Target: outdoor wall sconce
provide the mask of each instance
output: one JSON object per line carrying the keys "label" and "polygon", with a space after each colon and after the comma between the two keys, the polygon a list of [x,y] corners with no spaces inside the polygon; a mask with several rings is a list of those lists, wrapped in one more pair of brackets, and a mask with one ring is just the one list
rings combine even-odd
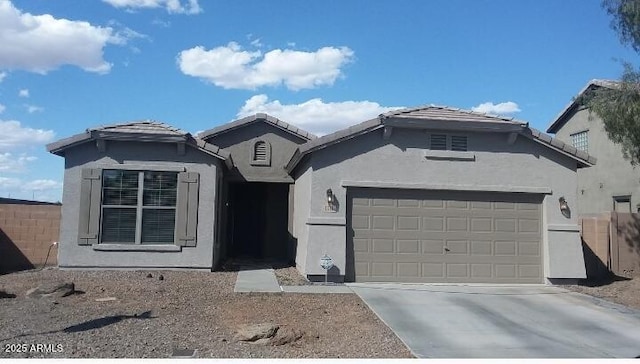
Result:
{"label": "outdoor wall sconce", "polygon": [[571,217],[571,211],[565,198],[563,196],[559,198],[559,200],[560,210],[564,217],[569,218]]}
{"label": "outdoor wall sconce", "polygon": [[337,212],[338,209],[338,205],[337,200],[331,188],[330,188],[326,190],[326,194],[327,204],[325,207],[325,212]]}

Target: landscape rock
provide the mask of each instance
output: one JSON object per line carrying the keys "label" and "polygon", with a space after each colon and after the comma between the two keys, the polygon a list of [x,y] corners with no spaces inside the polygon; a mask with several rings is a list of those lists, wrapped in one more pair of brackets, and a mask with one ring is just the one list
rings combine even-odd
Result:
{"label": "landscape rock", "polygon": [[259,345],[266,346],[270,344],[271,340],[270,338],[262,338],[255,341],[251,341],[248,343],[255,345]]}
{"label": "landscape rock", "polygon": [[75,286],[73,282],[56,281],[52,282],[43,283],[36,287],[28,290],[26,294],[27,297],[33,297],[37,298],[46,297],[54,297],[59,298],[71,295],[75,292]]}
{"label": "landscape rock", "polygon": [[278,332],[277,336],[271,339],[271,345],[276,346],[280,346],[288,344],[299,340],[304,336],[305,332],[300,330],[294,329],[283,329]]}
{"label": "landscape rock", "polygon": [[16,296],[15,294],[9,293],[4,290],[0,290],[0,299],[7,298],[15,298]]}
{"label": "landscape rock", "polygon": [[235,340],[240,341],[256,341],[265,338],[272,338],[277,332],[280,326],[270,323],[263,323],[259,324],[251,325],[246,325],[239,328],[236,335],[234,337]]}

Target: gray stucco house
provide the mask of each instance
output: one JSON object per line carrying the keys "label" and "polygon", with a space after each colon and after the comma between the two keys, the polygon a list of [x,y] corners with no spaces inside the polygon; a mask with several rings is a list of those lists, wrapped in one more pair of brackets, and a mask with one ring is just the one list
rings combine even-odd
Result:
{"label": "gray stucco house", "polygon": [[[47,145],[50,152],[65,157],[65,167],[59,261],[60,268],[152,269],[215,269],[229,257],[291,261],[303,275],[315,280],[325,276],[319,260],[327,253],[336,264],[330,271],[330,279],[352,281],[538,283],[586,276],[576,216],[567,209],[576,206],[577,171],[594,164],[592,156],[536,130],[523,121],[434,105],[391,112],[320,138],[268,115],[258,114],[202,132],[196,137],[165,124],[146,121],[100,127]],[[561,201],[569,203],[561,212]]]}
{"label": "gray stucco house", "polygon": [[577,210],[580,215],[596,214],[608,211],[627,212],[640,212],[640,170],[632,166],[629,161],[624,159],[621,147],[610,140],[605,132],[602,120],[587,108],[576,101],[587,92],[596,88],[605,87],[609,88],[616,87],[615,81],[601,80],[595,79],[588,82],[571,103],[567,105],[553,121],[547,130],[548,133],[554,133],[556,138],[566,142],[596,158],[598,162],[595,166],[578,170],[577,200]]}

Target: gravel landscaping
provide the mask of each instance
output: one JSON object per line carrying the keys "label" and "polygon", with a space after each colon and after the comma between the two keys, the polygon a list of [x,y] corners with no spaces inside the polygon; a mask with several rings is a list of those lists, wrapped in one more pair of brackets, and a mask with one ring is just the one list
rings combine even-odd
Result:
{"label": "gravel landscaping", "polygon": [[[0,313],[0,358],[36,357],[57,358],[67,357],[76,358],[168,357],[179,354],[186,355],[197,349],[196,357],[233,358],[407,358],[413,356],[405,346],[355,294],[233,293],[236,272],[137,271],[63,271],[55,269],[4,274],[0,278]],[[252,343],[233,339],[242,326],[263,323],[275,324],[279,328],[273,338]],[[76,293],[65,297],[26,297],[27,291],[44,283],[56,281],[74,282]],[[280,282],[291,284],[306,284],[305,280],[289,268],[275,270]]]}
{"label": "gravel landscaping", "polygon": [[636,275],[635,276],[621,277],[612,276],[597,280],[583,280],[577,285],[569,285],[563,287],[573,291],[586,294],[604,299],[609,301],[638,309],[640,309],[640,276]]}

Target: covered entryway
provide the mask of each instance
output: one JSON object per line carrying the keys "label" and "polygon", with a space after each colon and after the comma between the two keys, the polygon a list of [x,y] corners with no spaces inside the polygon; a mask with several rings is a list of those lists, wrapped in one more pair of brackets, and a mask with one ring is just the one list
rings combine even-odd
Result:
{"label": "covered entryway", "polygon": [[270,183],[245,182],[241,183],[230,183],[229,188],[229,198],[228,237],[230,256],[236,258],[265,259],[286,262],[291,260],[291,254],[290,239],[288,231],[289,211],[289,191],[290,185],[285,183]]}
{"label": "covered entryway", "polygon": [[420,190],[348,188],[348,215],[347,278],[359,282],[420,282],[543,283],[541,204],[544,196],[537,194]]}

